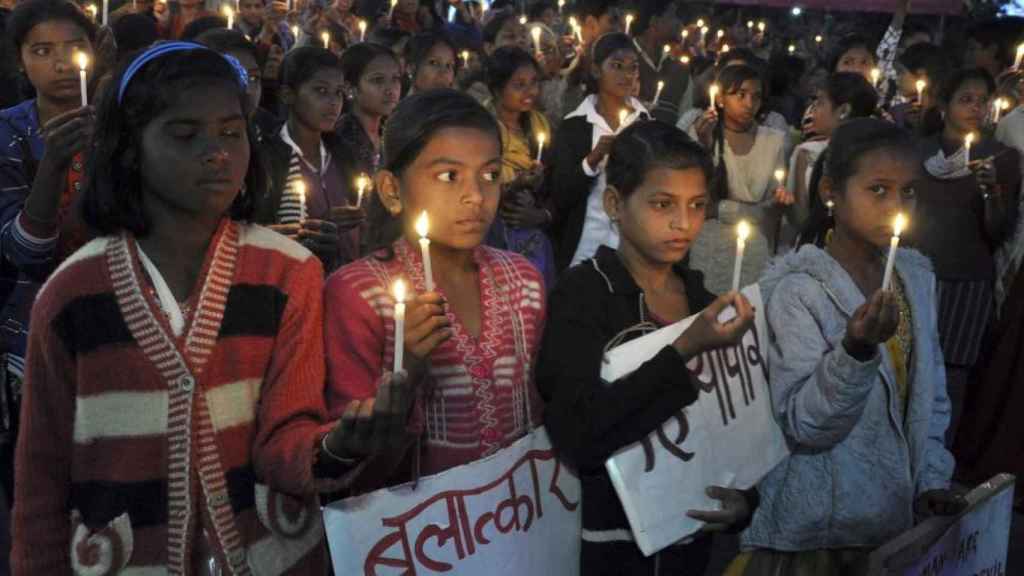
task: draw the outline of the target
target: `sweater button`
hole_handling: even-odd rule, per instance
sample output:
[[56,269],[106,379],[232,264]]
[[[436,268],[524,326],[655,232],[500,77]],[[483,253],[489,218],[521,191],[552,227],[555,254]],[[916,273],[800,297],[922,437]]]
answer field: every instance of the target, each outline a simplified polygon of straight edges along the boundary
[[195,384],[195,379],[189,375],[185,374],[180,377],[178,381],[178,385],[180,389],[185,392],[192,392],[194,388]]

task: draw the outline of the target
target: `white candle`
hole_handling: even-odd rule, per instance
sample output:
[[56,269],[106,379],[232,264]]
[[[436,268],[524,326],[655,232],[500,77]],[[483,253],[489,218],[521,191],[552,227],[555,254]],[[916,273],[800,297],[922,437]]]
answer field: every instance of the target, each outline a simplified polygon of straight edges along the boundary
[[102,24],[102,26],[108,26],[109,8],[109,0],[103,0]]
[[740,221],[737,226],[737,242],[732,282],[732,291],[737,292],[740,288],[740,284],[742,261],[745,249],[745,243],[750,234],[750,225],[745,221]]
[[888,291],[890,286],[893,270],[896,251],[900,240],[900,236],[906,225],[906,217],[902,214],[898,214],[895,219],[893,225],[893,235],[891,239],[889,251],[882,283],[882,289]]
[[303,224],[307,220],[308,216],[306,193],[306,184],[302,181],[297,181],[295,184],[296,191],[299,197],[300,207],[300,220]]
[[572,26],[577,39],[580,44],[583,44],[582,28],[579,24],[574,22]]
[[701,18],[697,20],[696,25],[699,28],[704,28],[705,26],[705,21]]
[[970,161],[970,157],[971,147],[975,139],[974,133],[968,133],[965,137],[964,150],[965,148],[965,162],[964,167],[968,168]]
[[656,92],[652,103],[652,107],[657,105],[664,87],[664,81],[659,80],[657,86]]
[[558,14],[562,14],[565,4],[565,0],[558,0]]
[[684,28],[681,33],[682,39],[684,42],[688,39],[689,34],[689,30],[685,28]]
[[522,15],[519,20],[519,23],[522,25],[526,25],[528,21],[528,19],[526,15]]
[[748,31],[749,30],[753,29],[754,25],[755,25],[753,21],[748,21],[747,24]]
[[709,89],[709,110],[714,110],[716,105],[716,101],[720,88],[718,84],[712,84]]
[[464,64],[464,68],[469,68],[470,57],[470,53],[468,50],[464,50],[461,54]]
[[298,42],[300,30],[299,26],[295,25],[294,24],[291,29],[293,36],[294,39],[296,43]]
[[421,249],[424,271],[425,286],[427,292],[434,292],[434,282],[432,274],[432,267],[429,250],[430,242],[428,238],[429,222],[426,211],[424,211],[417,220],[415,224],[415,228],[420,237],[419,242]]
[[632,23],[635,18],[633,14],[627,14],[625,17],[625,34],[629,36]]
[[881,75],[880,69],[876,68],[872,68],[870,72],[871,82],[873,87],[877,88]]
[[393,290],[393,295],[395,300],[394,313],[395,328],[394,331],[394,348],[393,371],[396,374],[401,371],[403,367],[404,345],[404,329],[406,305],[405,303],[406,291],[405,283],[400,279],[394,283]]
[[362,174],[356,179],[357,195],[357,201],[356,206],[357,208],[361,206],[366,189],[369,184],[369,179],[366,174]]
[[364,20],[359,20],[357,25],[359,29],[360,33],[360,42],[365,42],[365,35],[367,28],[367,22]]
[[1002,111],[1008,107],[1008,102],[1004,98],[1000,97],[995,100],[993,104],[994,111],[993,114],[993,124],[998,125]]
[[778,187],[783,188],[786,174],[785,170],[781,168],[775,170],[774,176],[778,183]]
[[98,9],[95,4],[91,4],[86,7],[87,11],[90,15],[93,21],[95,22],[97,18],[98,13]]
[[669,55],[671,51],[671,47],[668,43],[663,46],[663,52],[660,60],[658,66],[659,71],[665,60]]
[[817,35],[816,37],[815,35],[815,41],[817,44],[821,44],[823,42],[823,38],[821,35]]
[[719,29],[717,32],[717,39],[720,40],[725,36],[725,32],[723,29]]
[[324,49],[329,50],[330,48],[330,44],[331,38],[329,32],[325,31],[321,34],[321,38],[323,42]]
[[758,23],[758,28],[761,33],[765,32],[766,28],[766,22],[762,21]]
[[730,47],[728,43],[724,44],[723,44],[721,49],[721,53],[724,54],[728,53],[730,51]]
[[702,46],[706,45],[706,36],[709,31],[709,29],[705,26],[701,27],[700,31],[701,35],[701,44]]
[[1020,70],[1022,63],[1024,63],[1024,42],[1017,47],[1014,66],[1015,69]]
[[542,55],[541,44],[541,39],[542,31],[539,26],[533,26],[531,30],[531,35],[533,40],[535,51],[537,55]]
[[398,0],[391,0],[388,15],[389,20],[393,17],[393,13],[396,6],[397,6]]
[[790,54],[794,54],[796,50],[796,46],[792,44],[791,43],[788,47],[788,53]]
[[79,51],[76,55],[76,59],[80,70],[80,84],[81,104],[82,108],[88,106],[87,81],[87,74],[86,70],[89,62],[88,56],[83,52]]
[[538,148],[536,158],[536,162],[541,162],[542,158],[543,149],[545,144],[546,139],[546,135],[543,131],[537,134]]
[[227,21],[227,26],[228,30],[233,29],[234,19],[234,13],[233,9],[229,6],[225,6],[221,9]]
[[927,84],[926,80],[918,79],[915,84],[917,95],[919,105],[923,105],[923,94]]

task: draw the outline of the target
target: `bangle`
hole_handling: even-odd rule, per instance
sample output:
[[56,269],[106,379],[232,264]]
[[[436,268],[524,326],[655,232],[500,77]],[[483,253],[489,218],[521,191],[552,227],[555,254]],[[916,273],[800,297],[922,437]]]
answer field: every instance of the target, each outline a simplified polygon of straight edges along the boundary
[[332,459],[341,464],[351,467],[358,463],[359,459],[344,458],[333,453],[327,446],[326,441],[328,434],[324,434],[321,439],[320,445],[321,451]]

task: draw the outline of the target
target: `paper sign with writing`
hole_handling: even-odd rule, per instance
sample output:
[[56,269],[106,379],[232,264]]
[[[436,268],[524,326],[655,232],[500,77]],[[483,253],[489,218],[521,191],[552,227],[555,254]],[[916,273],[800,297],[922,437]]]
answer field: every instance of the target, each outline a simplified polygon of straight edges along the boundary
[[[756,284],[742,290],[756,310],[755,324],[739,345],[705,353],[691,360],[688,366],[701,384],[698,400],[678,413],[640,442],[622,450],[607,461],[606,467],[625,510],[636,542],[644,555],[650,555],[697,532],[703,524],[686,516],[687,509],[715,510],[719,504],[706,496],[706,487],[715,485],[749,489],[789,454],[782,432],[774,420],[769,394],[766,359],[767,334],[760,291]],[[676,339],[696,318],[691,317],[610,350],[605,356],[601,374],[603,381],[612,382],[632,372]],[[724,320],[736,314],[730,307],[723,315]],[[679,385],[687,385],[682,374]]]
[[558,462],[542,427],[509,447],[485,459],[419,480],[418,485],[406,484],[333,503],[324,509],[324,519],[335,575],[396,575],[411,576],[436,574],[463,575],[578,574],[581,530],[579,479]]

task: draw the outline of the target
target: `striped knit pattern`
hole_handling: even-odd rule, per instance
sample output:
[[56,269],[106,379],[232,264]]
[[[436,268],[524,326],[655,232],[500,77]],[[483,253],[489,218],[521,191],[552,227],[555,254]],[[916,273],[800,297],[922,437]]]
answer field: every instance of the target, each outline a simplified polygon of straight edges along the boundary
[[154,296],[144,289],[135,240],[125,236],[95,240],[66,261],[47,282],[34,309],[27,367],[27,384],[16,468],[18,472],[12,560],[13,574],[191,574],[194,541],[205,530],[224,574],[257,576],[324,574],[323,524],[308,520],[317,516],[316,492],[337,489],[340,483],[313,478],[314,451],[320,437],[330,429],[323,398],[321,267],[309,251],[270,230],[224,221],[212,240],[200,277],[198,309],[182,338],[174,338]]
[[993,312],[993,286],[991,281],[947,280],[937,280],[939,318],[938,323],[940,342],[946,364],[968,367],[973,366],[977,361],[986,330]]
[[292,150],[288,172],[277,215],[277,221],[281,224],[297,224],[306,219],[308,215],[305,201],[299,188],[298,184],[303,181],[301,163],[301,159],[298,153]]
[[[418,403],[413,428],[424,435],[421,474],[431,474],[487,456],[519,438],[540,421],[541,407],[533,379],[532,361],[539,344],[545,310],[543,282],[536,268],[520,255],[481,246],[473,253],[478,267],[482,318],[481,332],[477,338],[468,333],[458,318],[448,311],[454,335],[433,352],[429,360],[429,376]],[[395,258],[384,262],[372,256],[346,266],[329,279],[325,293],[325,335],[328,364],[328,407],[331,415],[340,415],[351,400],[373,397],[379,379],[392,367],[394,348],[393,299],[388,289],[397,278],[404,278],[415,292],[425,291],[421,253],[402,240],[394,246]],[[370,483],[382,484],[402,480],[379,478]]]

